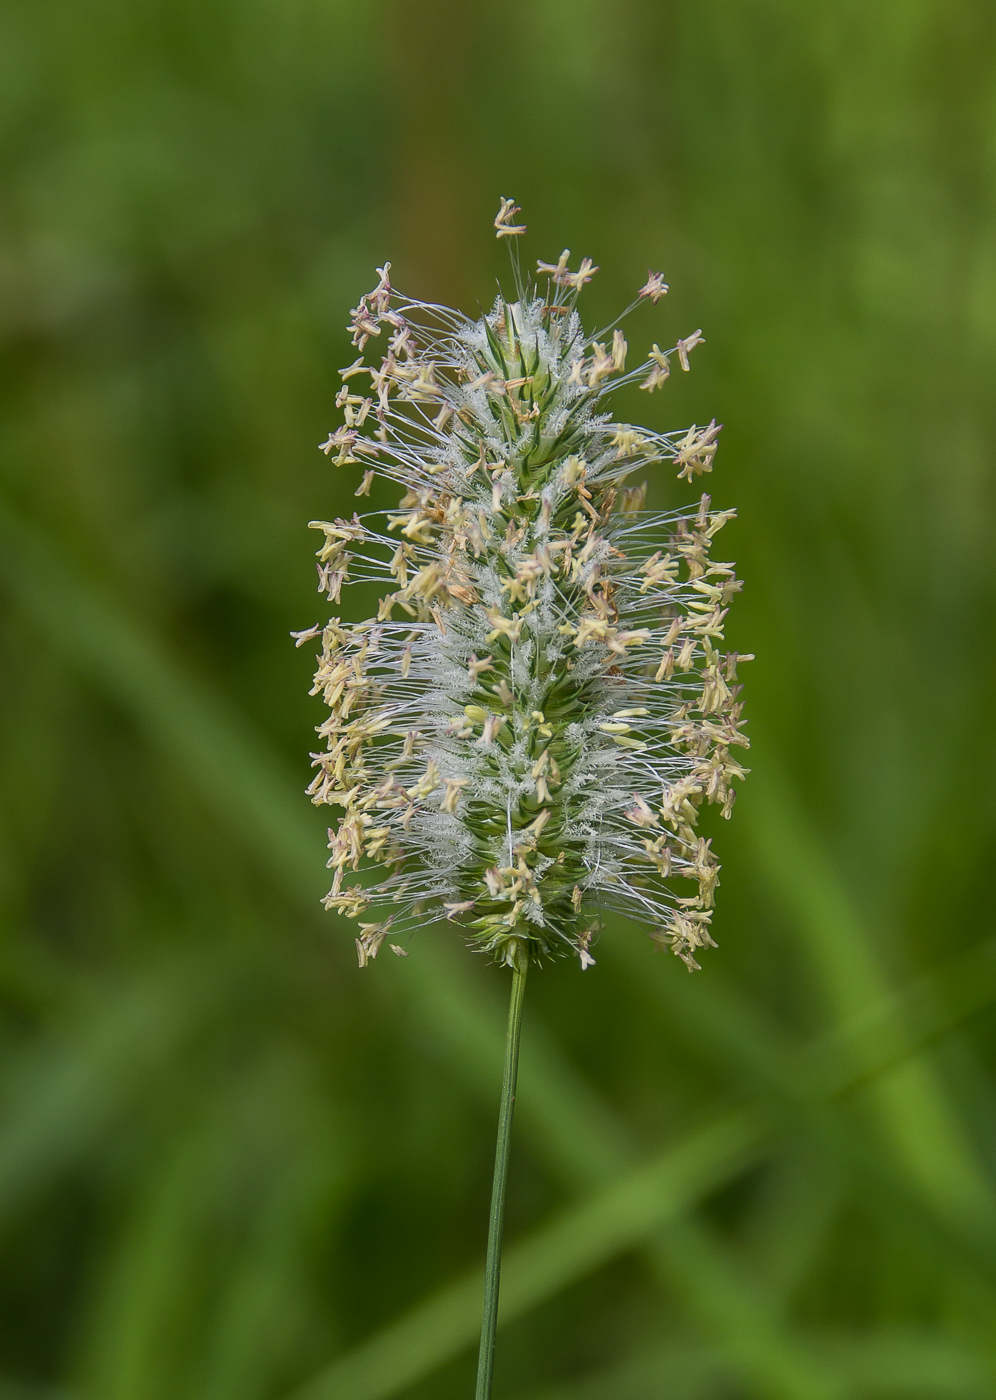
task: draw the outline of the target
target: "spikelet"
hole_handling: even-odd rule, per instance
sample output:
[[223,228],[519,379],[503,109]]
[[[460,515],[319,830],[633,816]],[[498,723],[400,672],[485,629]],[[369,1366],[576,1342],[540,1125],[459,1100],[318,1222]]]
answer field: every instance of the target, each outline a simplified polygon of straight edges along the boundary
[[[708,495],[688,512],[659,515],[642,510],[645,485],[626,485],[642,469],[672,462],[686,481],[713,470],[718,424],[667,435],[613,421],[603,408],[610,389],[634,381],[650,392],[666,383],[674,356],[685,370],[700,331],[626,372],[627,346],[617,322],[602,338],[586,338],[575,306],[580,292],[597,270],[587,258],[572,273],[567,250],[556,264],[538,264],[539,284],[524,284],[518,266],[514,204],[504,198],[494,227],[513,247],[516,295],[476,322],[453,310],[400,296],[390,285],[388,263],[351,316],[358,359],[341,373],[343,423],[321,447],[337,464],[363,473],[356,496],[368,494],[374,474],[394,480],[404,493],[396,510],[317,522],[319,590],[337,604],[345,587],[376,580],[384,587],[375,618],[358,623],[334,619],[297,635],[298,644],[321,635],[322,652],[313,690],[330,707],[310,794],[314,802],[343,809],[329,836],[333,882],[324,906],[358,921],[357,954],[363,967],[385,942],[439,916],[459,923],[470,942],[506,965],[571,951],[586,968],[600,912],[617,909],[647,924],[653,939],[696,968],[695,951],[707,946],[719,865],[695,826],[702,803],[715,803],[729,816],[742,766],[733,751],[743,746],[736,653],[721,652],[724,618],[739,584],[731,564],[711,559],[713,540],[734,511],[713,511]],[[653,272],[635,300],[658,302],[668,288]],[[372,339],[383,352],[378,366],[366,365],[363,352]]]

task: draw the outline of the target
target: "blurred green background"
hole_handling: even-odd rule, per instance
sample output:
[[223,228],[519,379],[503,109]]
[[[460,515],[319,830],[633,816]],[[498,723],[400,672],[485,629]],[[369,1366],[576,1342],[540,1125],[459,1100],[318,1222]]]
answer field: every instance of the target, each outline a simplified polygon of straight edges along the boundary
[[[319,702],[307,698],[312,662],[286,635],[328,615],[315,590],[309,518],[351,511],[354,482],[319,455],[348,347],[346,315],[386,257],[401,288],[475,311],[504,265],[490,225],[501,194],[525,208],[528,258],[590,255],[603,268],[586,294],[591,323],[605,321],[659,267],[672,295],[628,327],[633,350],[704,327],[707,343],[662,395],[619,402],[658,428],[724,420],[712,496],[741,512],[723,538],[748,584],[732,615],[731,645],[759,656],[746,673],[754,774],[717,841],[725,866],[715,928],[720,946],[695,979],[621,924],[602,935],[593,972],[558,963],[531,978],[514,1151],[496,1400],[996,1396],[996,929],[994,925],[994,440],[996,425],[996,10],[984,0],[531,0],[4,0],[0,18],[2,428],[0,690],[0,1398],[15,1400],[453,1400],[471,1393],[507,983],[444,928],[359,975],[349,927],[322,913],[325,816],[303,797]],[[657,503],[686,499],[662,478]]]

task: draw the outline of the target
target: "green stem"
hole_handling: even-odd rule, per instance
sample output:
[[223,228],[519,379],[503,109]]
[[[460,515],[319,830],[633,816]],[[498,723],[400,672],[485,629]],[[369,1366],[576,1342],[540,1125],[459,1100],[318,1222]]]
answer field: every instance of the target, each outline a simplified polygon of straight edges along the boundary
[[475,1400],[490,1400],[491,1395],[500,1281],[501,1254],[508,1164],[517,1074],[522,1008],[529,961],[523,957],[521,965],[513,967],[495,1164],[491,1203],[485,1277],[484,1304]]

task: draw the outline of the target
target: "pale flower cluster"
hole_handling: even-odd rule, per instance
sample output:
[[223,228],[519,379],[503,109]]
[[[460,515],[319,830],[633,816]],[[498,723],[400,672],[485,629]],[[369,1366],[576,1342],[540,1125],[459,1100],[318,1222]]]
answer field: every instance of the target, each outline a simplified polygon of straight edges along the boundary
[[[440,915],[460,923],[471,942],[509,965],[571,949],[587,967],[600,912],[616,909],[647,924],[652,938],[696,968],[695,951],[712,943],[710,929],[719,865],[696,827],[702,804],[716,804],[729,816],[743,747],[736,654],[721,650],[729,601],[740,588],[732,564],[711,557],[716,536],[734,512],[712,510],[708,495],[689,511],[660,515],[643,510],[646,483],[627,485],[641,470],[672,462],[687,481],[712,470],[718,425],[668,435],[614,421],[604,410],[607,392],[629,382],[654,391],[666,382],[674,356],[685,371],[700,330],[626,371],[628,347],[618,323],[588,338],[576,310],[577,295],[598,270],[586,257],[573,272],[566,249],[556,263],[538,263],[538,284],[523,285],[480,320],[400,295],[391,287],[389,264],[351,315],[357,360],[342,372],[342,423],[322,446],[336,464],[362,473],[356,496],[367,496],[376,475],[394,480],[403,492],[397,509],[320,522],[319,588],[336,605],[345,587],[376,582],[382,590],[375,616],[359,623],[337,617],[296,636],[322,639],[314,690],[329,706],[311,799],[342,810],[329,834],[333,880],[325,906],[357,921],[360,966],[423,922]],[[494,225],[499,239],[520,237],[516,205],[504,198]],[[651,273],[633,304],[659,301],[668,291],[660,273]],[[383,352],[375,365],[363,358],[371,340]]]

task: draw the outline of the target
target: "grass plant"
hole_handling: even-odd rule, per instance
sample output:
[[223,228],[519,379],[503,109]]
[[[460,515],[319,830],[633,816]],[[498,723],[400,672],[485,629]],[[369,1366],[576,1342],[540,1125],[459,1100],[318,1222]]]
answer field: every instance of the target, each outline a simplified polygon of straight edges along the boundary
[[[503,197],[493,227],[510,249],[515,297],[500,292],[492,312],[478,319],[395,292],[388,263],[351,313],[352,343],[361,354],[340,372],[343,421],[321,446],[338,466],[365,467],[356,496],[368,496],[378,475],[403,486],[397,510],[310,522],[323,536],[318,556],[319,592],[338,605],[345,590],[378,582],[387,588],[368,620],[335,618],[293,634],[298,646],[322,638],[313,690],[331,710],[318,732],[328,743],[313,759],[312,802],[344,810],[329,838],[333,882],[324,906],[359,922],[355,943],[360,969],[374,961],[387,938],[404,936],[441,917],[462,927],[469,942],[512,974],[487,1248],[476,1400],[491,1398],[507,1180],[525,985],[530,964],[569,952],[590,968],[602,912],[614,909],[648,926],[656,948],[670,948],[693,972],[698,949],[716,947],[709,931],[720,870],[709,840],[696,834],[701,807],[716,804],[728,818],[745,769],[732,750],[746,747],[736,665],[755,658],[719,650],[730,602],[742,586],[731,564],[711,557],[715,537],[736,512],[713,510],[705,493],[693,511],[662,515],[643,510],[649,481],[626,485],[635,475],[670,462],[688,482],[713,470],[718,424],[663,435],[616,420],[604,410],[607,394],[629,383],[651,393],[668,383],[673,358],[686,373],[701,329],[625,372],[629,348],[620,324],[645,301],[657,305],[669,288],[654,271],[626,310],[593,336],[584,334],[578,297],[599,269],[587,258],[572,272],[569,249],[525,279],[517,241],[527,230],[513,201]],[[364,363],[365,346],[385,336],[379,367]],[[368,875],[380,865],[389,875],[373,886]],[[409,957],[403,943],[388,942],[394,955]]]

